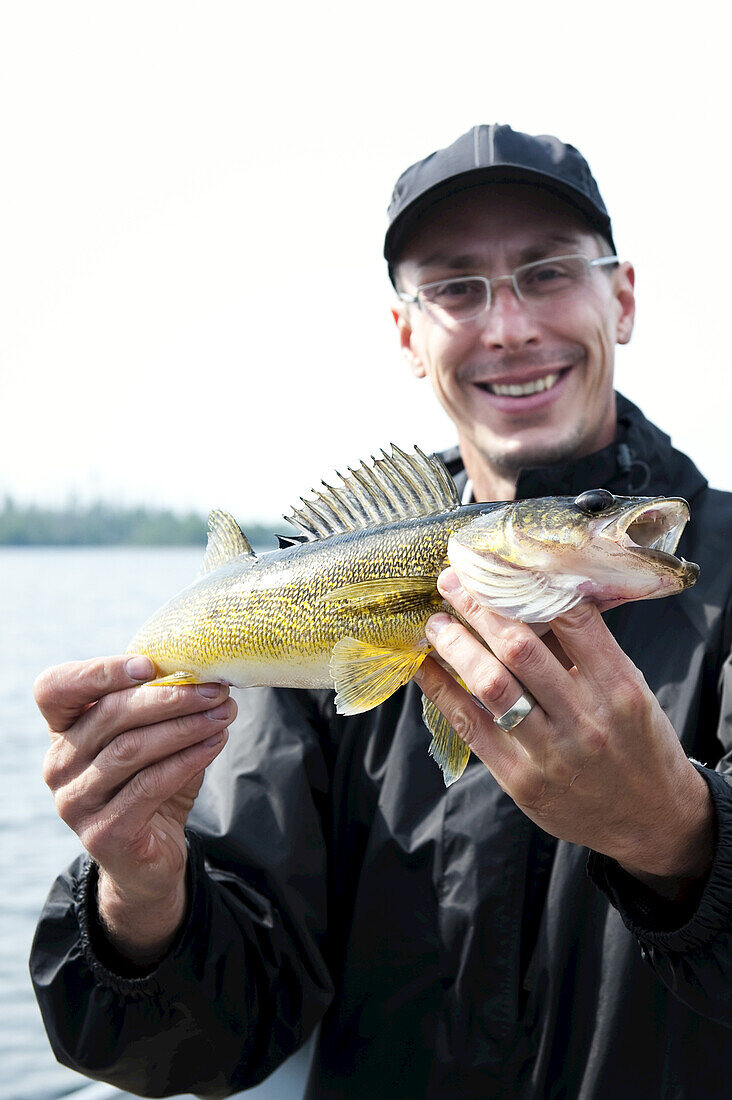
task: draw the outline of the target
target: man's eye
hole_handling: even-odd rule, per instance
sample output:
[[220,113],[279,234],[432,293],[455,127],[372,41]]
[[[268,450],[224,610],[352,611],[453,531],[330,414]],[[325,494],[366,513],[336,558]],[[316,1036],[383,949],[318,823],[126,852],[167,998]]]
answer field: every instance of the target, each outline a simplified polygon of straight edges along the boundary
[[547,281],[561,277],[566,275],[566,271],[561,267],[557,265],[539,268],[534,274],[536,279],[540,281]]
[[518,279],[521,289],[529,293],[545,293],[563,289],[571,286],[581,278],[584,272],[582,264],[569,259],[562,261],[550,261],[522,272]]
[[525,276],[527,283],[534,285],[546,284],[567,278],[567,271],[558,265],[554,265],[541,268],[530,273]]
[[431,288],[429,294],[430,299],[437,304],[461,303],[479,298],[483,290],[482,284],[472,280],[450,280]]
[[474,291],[474,284],[464,281],[446,283],[442,289],[442,293],[447,296],[464,297]]

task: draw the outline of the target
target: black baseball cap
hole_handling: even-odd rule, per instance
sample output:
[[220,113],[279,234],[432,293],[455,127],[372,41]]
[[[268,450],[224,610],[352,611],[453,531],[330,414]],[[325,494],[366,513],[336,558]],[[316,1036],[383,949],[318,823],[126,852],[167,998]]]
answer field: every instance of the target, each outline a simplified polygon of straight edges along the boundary
[[434,204],[449,196],[476,185],[488,182],[509,183],[517,182],[530,183],[548,190],[577,209],[591,227],[603,234],[615,252],[610,218],[588,164],[576,148],[550,135],[533,136],[514,130],[509,125],[491,124],[475,126],[449,146],[434,152],[405,170],[396,183],[388,210],[389,225],[384,244],[384,255],[388,262],[390,274],[407,238],[416,230],[420,217]]

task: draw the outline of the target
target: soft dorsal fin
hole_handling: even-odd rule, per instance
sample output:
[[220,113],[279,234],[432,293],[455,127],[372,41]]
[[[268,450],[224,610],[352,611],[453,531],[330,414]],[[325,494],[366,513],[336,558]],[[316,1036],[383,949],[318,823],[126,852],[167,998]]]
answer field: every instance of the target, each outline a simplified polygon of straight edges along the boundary
[[373,458],[371,465],[363,463],[355,469],[349,468],[349,476],[338,474],[341,483],[334,487],[323,482],[323,490],[313,490],[313,500],[301,498],[302,506],[293,509],[285,518],[310,541],[349,531],[364,529],[402,519],[432,515],[459,507],[460,501],[454,482],[440,458],[435,455],[428,457],[417,447],[408,454],[392,444],[391,455],[382,450],[382,458]]
[[208,543],[200,575],[206,575],[227,562],[243,555],[256,556],[248,540],[233,517],[229,513],[218,509],[209,512],[208,523]]

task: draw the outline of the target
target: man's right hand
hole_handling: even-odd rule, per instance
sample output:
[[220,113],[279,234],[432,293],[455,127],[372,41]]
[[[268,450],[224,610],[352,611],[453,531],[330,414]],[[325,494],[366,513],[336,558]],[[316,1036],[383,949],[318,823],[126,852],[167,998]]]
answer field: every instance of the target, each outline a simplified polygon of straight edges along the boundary
[[225,745],[228,726],[236,716],[236,706],[225,685],[210,684],[152,687],[144,685],[157,674],[148,657],[125,655],[64,664],[45,670],[36,681],[33,695],[49,727],[51,743],[44,762],[44,778],[54,795],[57,811],[99,866],[98,904],[100,917],[115,948],[139,965],[152,962],[166,950],[185,916],[187,851],[183,829],[207,767]]

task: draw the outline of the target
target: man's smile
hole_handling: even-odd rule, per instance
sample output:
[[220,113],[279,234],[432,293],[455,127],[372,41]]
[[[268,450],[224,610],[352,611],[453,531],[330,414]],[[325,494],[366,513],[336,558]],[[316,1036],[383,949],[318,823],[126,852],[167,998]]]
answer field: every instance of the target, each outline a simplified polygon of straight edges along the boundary
[[540,377],[522,382],[500,383],[488,383],[480,384],[481,388],[485,389],[489,392],[500,396],[521,397],[551,389],[559,379],[561,372],[552,372]]
[[571,361],[565,360],[563,365],[552,364],[553,369],[548,369],[548,365],[536,367],[531,370],[511,369],[491,378],[476,376],[471,382],[483,397],[498,412],[510,414],[529,412],[554,403],[564,392],[578,362],[582,361],[581,356],[573,356]]

